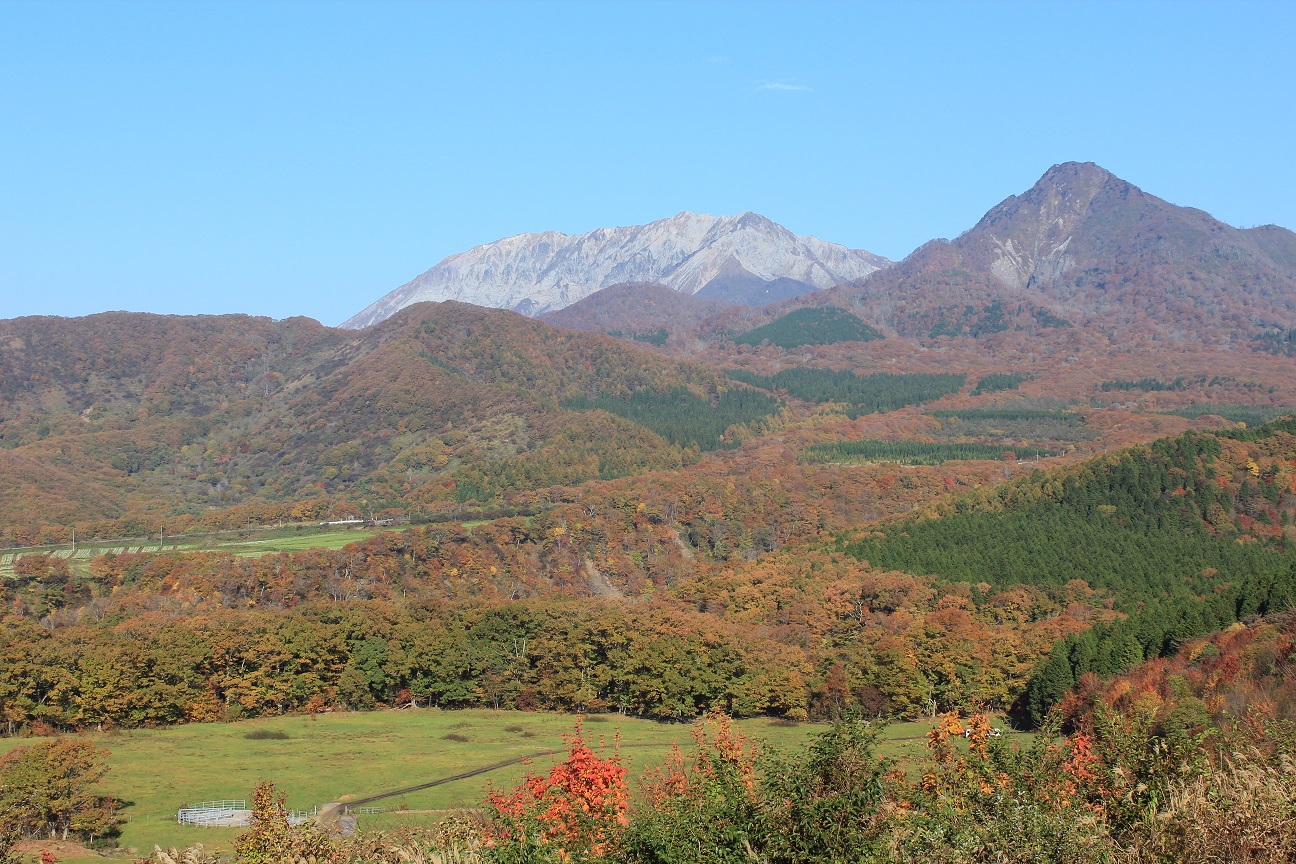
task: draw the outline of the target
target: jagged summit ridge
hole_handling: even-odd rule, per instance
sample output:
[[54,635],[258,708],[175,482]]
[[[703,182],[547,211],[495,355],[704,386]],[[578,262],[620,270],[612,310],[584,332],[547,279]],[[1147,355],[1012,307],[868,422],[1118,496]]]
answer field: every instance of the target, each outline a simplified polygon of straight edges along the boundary
[[374,324],[415,302],[454,300],[490,307],[513,309],[531,315],[561,309],[601,289],[618,283],[657,282],[689,295],[697,294],[719,277],[732,281],[736,275],[769,282],[791,280],[804,284],[807,292],[865,277],[892,262],[874,254],[809,237],[801,237],[765,217],[750,212],[724,217],[684,212],[643,226],[602,228],[577,236],[554,231],[517,235],[450,256],[415,279],[396,289],[341,325],[357,329]]

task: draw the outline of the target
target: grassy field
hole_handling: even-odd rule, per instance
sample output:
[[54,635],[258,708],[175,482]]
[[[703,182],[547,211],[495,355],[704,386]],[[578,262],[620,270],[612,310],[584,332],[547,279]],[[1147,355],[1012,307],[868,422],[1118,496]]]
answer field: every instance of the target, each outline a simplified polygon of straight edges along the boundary
[[212,547],[242,555],[257,556],[277,552],[297,551],[319,548],[337,549],[390,529],[370,529],[359,528],[344,530],[305,531],[292,533],[276,532],[271,536],[258,539],[226,542]]
[[[286,793],[289,808],[306,809],[325,803],[352,800],[433,780],[523,755],[550,750],[562,757],[564,734],[571,731],[574,719],[571,715],[480,710],[440,711],[434,709],[270,718],[231,724],[199,724],[164,729],[95,734],[86,737],[112,752],[102,790],[129,802],[121,844],[145,854],[154,844],[184,846],[200,841],[209,848],[228,849],[238,830],[180,826],[174,821],[176,809],[205,799],[250,799],[253,787],[262,780],[272,780]],[[360,817],[362,829],[388,827],[400,821],[436,818],[419,812],[479,806],[489,785],[512,788],[526,772],[526,766],[514,765],[486,774],[376,803],[392,813]],[[619,733],[623,757],[634,779],[666,757],[672,744],[691,745],[692,726],[613,716],[587,718],[586,731],[591,740],[605,739],[608,748]],[[812,724],[783,725],[761,718],[738,722],[741,730],[775,748],[799,747],[823,727]],[[922,755],[928,723],[896,723],[886,728],[883,753],[905,761]],[[283,732],[285,739],[256,740],[245,737],[251,732]],[[0,739],[0,752],[29,742],[19,739]],[[546,770],[553,760],[544,756],[533,761],[534,770]],[[67,863],[102,859],[62,859]]]
[[269,529],[252,529],[221,532],[199,536],[170,537],[143,539],[83,542],[74,550],[68,545],[33,548],[19,552],[11,550],[0,552],[0,577],[12,574],[14,560],[21,555],[50,553],[68,560],[75,571],[84,568],[92,558],[104,554],[167,551],[224,551],[243,556],[256,557],[273,553],[318,548],[336,549],[389,530],[404,530],[400,528],[377,529],[360,527],[350,528],[324,527],[306,525]]
[[[267,554],[315,549],[337,549],[387,531],[404,531],[408,526],[397,526],[381,528],[321,526],[307,524],[273,528],[253,528],[216,532],[204,535],[164,536],[160,542],[157,537],[81,542],[73,549],[71,544],[0,550],[0,578],[12,576],[14,561],[23,555],[38,554],[51,554],[68,560],[74,571],[84,571],[92,558],[109,553],[223,551],[246,557],[259,557]],[[461,523],[468,529],[492,523],[492,519],[479,519]]]

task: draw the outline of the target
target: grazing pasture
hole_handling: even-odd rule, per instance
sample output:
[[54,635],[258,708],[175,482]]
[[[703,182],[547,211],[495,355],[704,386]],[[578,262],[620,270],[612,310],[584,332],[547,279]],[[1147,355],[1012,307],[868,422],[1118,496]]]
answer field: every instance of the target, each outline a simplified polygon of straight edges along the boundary
[[[285,792],[289,808],[304,810],[329,802],[346,802],[451,776],[520,756],[551,751],[559,758],[564,754],[564,736],[572,731],[575,719],[572,715],[488,710],[443,711],[426,709],[279,717],[237,723],[203,724],[87,735],[96,745],[112,751],[102,790],[127,802],[121,846],[145,854],[155,845],[182,847],[200,841],[209,849],[229,849],[238,830],[177,825],[175,811],[186,804],[215,799],[248,799],[257,782],[271,779]],[[529,769],[516,763],[481,775],[373,803],[387,813],[359,816],[362,830],[437,820],[442,811],[479,806],[489,786],[513,787]],[[666,724],[615,715],[585,717],[586,738],[611,750],[619,737],[621,754],[630,769],[633,786],[645,770],[661,764],[674,745],[691,746],[691,724]],[[798,748],[824,727],[755,718],[736,723],[744,733],[774,748]],[[928,723],[894,723],[885,730],[882,752],[905,763],[923,756]],[[530,761],[532,770],[546,771],[554,760],[545,754]],[[0,753],[31,739],[0,738]]]

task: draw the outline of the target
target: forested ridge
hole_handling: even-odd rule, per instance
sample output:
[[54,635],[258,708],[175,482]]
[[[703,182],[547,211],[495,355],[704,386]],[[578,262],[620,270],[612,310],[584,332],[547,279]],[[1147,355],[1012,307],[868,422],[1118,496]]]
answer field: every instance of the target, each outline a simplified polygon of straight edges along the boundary
[[994,587],[1023,583],[1059,591],[1075,579],[1104,592],[1121,617],[1072,636],[1037,667],[1022,706],[1036,722],[1087,671],[1110,676],[1150,657],[1167,656],[1184,640],[1252,616],[1282,611],[1296,602],[1296,563],[1291,525],[1296,499],[1296,440],[1291,418],[1257,429],[1207,435],[1191,433],[1070,468],[1047,472],[988,491],[943,502],[923,515],[845,545],[849,553],[879,566]]
[[[269,521],[296,504],[330,496],[353,497],[374,514],[393,507],[403,513],[457,508],[467,500],[489,505],[515,493],[683,465],[689,448],[715,448],[732,422],[753,422],[773,410],[771,400],[704,367],[660,357],[608,337],[557,329],[512,313],[448,303],[417,305],[356,336],[302,318],[276,322],[244,316],[183,317],[112,313],[81,319],[31,318],[0,323],[0,470],[10,480],[0,488],[0,545],[27,545],[71,535],[71,525],[102,536],[155,532],[161,519],[198,520],[212,509],[261,508]],[[606,415],[560,407],[565,400],[577,405],[628,406],[653,403],[655,407],[636,416],[665,434],[615,415],[635,413],[629,407]],[[688,410],[658,411],[657,401],[666,398]],[[456,488],[460,470],[467,468],[465,489]]]

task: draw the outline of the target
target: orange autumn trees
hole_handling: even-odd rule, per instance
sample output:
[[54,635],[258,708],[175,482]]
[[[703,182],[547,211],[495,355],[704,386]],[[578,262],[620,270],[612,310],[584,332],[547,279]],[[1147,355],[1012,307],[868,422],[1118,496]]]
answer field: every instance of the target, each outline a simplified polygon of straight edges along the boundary
[[578,719],[574,732],[567,737],[568,759],[552,768],[548,775],[530,773],[521,785],[508,793],[492,791],[487,800],[492,826],[488,839],[492,860],[505,864],[529,864],[533,862],[579,862],[600,860],[628,823],[629,800],[625,768],[616,754],[605,758],[595,754],[586,741],[582,725]]
[[[118,815],[119,801],[96,793],[94,789],[107,770],[108,751],[97,748],[87,740],[55,739],[28,746],[14,748],[0,758],[0,844],[6,835],[66,840],[70,837],[86,840],[115,836],[122,821]],[[7,849],[0,845],[0,860]]]

